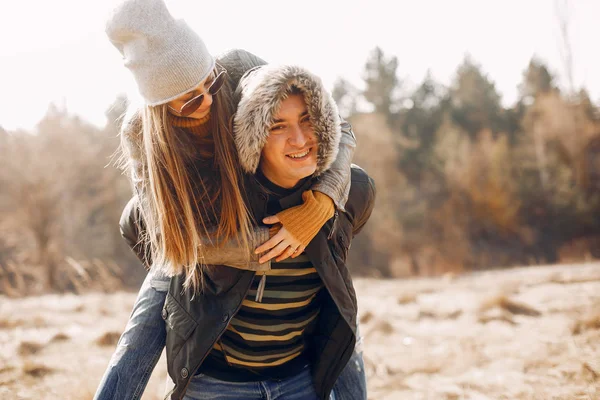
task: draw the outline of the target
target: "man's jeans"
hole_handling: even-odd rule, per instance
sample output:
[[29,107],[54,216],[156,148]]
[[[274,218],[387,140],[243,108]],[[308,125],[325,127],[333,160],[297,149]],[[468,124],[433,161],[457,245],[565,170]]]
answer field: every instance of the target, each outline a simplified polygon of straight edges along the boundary
[[[258,382],[226,382],[201,374],[193,377],[187,390],[184,400],[262,400],[266,399],[273,400],[318,400],[310,372],[309,366],[296,375],[280,381],[276,381],[270,380]],[[335,400],[334,394],[329,400]]]
[[[96,392],[93,400],[137,400],[141,398],[152,372],[161,355],[166,342],[166,329],[164,321],[160,315],[165,301],[170,279],[157,273],[149,273],[140,290],[130,318]],[[355,351],[347,365],[334,385],[335,400],[366,400],[366,380],[362,354]]]

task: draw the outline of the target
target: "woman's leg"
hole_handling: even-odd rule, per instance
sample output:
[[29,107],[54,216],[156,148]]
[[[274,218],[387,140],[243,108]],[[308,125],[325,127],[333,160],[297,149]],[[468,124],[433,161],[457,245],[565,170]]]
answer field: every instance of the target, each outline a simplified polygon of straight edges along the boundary
[[350,360],[338,378],[334,386],[333,391],[334,397],[330,397],[331,400],[367,400],[367,395],[366,376],[364,368],[364,363],[362,353],[355,350]]
[[332,400],[367,400],[367,387],[366,376],[362,354],[362,345],[363,339],[360,333],[360,326],[357,324],[357,341],[354,353],[352,355],[350,360],[338,378],[334,386],[332,394],[335,396],[330,399]]
[[94,400],[137,400],[141,398],[151,374],[160,357],[166,341],[166,334],[165,323],[161,316],[161,312],[165,301],[170,278],[154,273],[149,273],[140,290],[129,320],[125,329],[121,336],[105,373],[94,396]]

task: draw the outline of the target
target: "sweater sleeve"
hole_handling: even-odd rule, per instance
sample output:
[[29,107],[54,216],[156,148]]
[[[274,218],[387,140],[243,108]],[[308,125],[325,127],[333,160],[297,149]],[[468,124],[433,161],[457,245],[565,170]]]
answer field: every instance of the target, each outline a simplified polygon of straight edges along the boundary
[[339,150],[336,159],[327,171],[325,171],[318,181],[312,186],[312,190],[320,192],[326,195],[333,200],[337,208],[342,211],[345,211],[345,205],[347,201],[350,190],[350,181],[352,160],[356,146],[356,139],[351,126],[349,122],[341,119],[342,136],[339,145]]
[[[248,247],[241,246],[236,238],[231,239],[219,246],[215,246],[210,238],[202,237],[203,249],[201,263],[215,265],[225,265],[236,268],[248,270],[261,271],[270,269],[270,261],[261,264],[258,260],[261,255],[254,254],[254,249],[269,239],[269,230],[265,227],[254,227]],[[145,224],[139,208],[137,196],[134,196],[127,204],[124,209],[119,224],[121,234],[131,249],[147,270],[151,270],[152,260],[150,246],[145,237]]]

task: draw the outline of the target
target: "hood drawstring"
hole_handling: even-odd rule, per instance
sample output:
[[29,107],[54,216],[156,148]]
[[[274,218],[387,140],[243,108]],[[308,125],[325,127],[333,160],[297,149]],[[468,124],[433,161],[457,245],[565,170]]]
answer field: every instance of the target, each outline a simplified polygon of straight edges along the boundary
[[262,300],[266,283],[266,272],[262,272],[262,276],[258,286],[255,298],[256,303],[257,302],[262,302]]

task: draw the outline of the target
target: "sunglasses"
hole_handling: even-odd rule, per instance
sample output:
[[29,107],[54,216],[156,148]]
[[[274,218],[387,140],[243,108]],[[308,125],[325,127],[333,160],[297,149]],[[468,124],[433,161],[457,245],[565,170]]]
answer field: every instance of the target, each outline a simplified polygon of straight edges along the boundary
[[217,74],[217,75],[206,91],[199,95],[189,100],[178,110],[170,106],[167,106],[178,115],[184,117],[186,117],[194,113],[202,104],[206,94],[215,95],[222,87],[225,80],[227,71],[224,69]]

